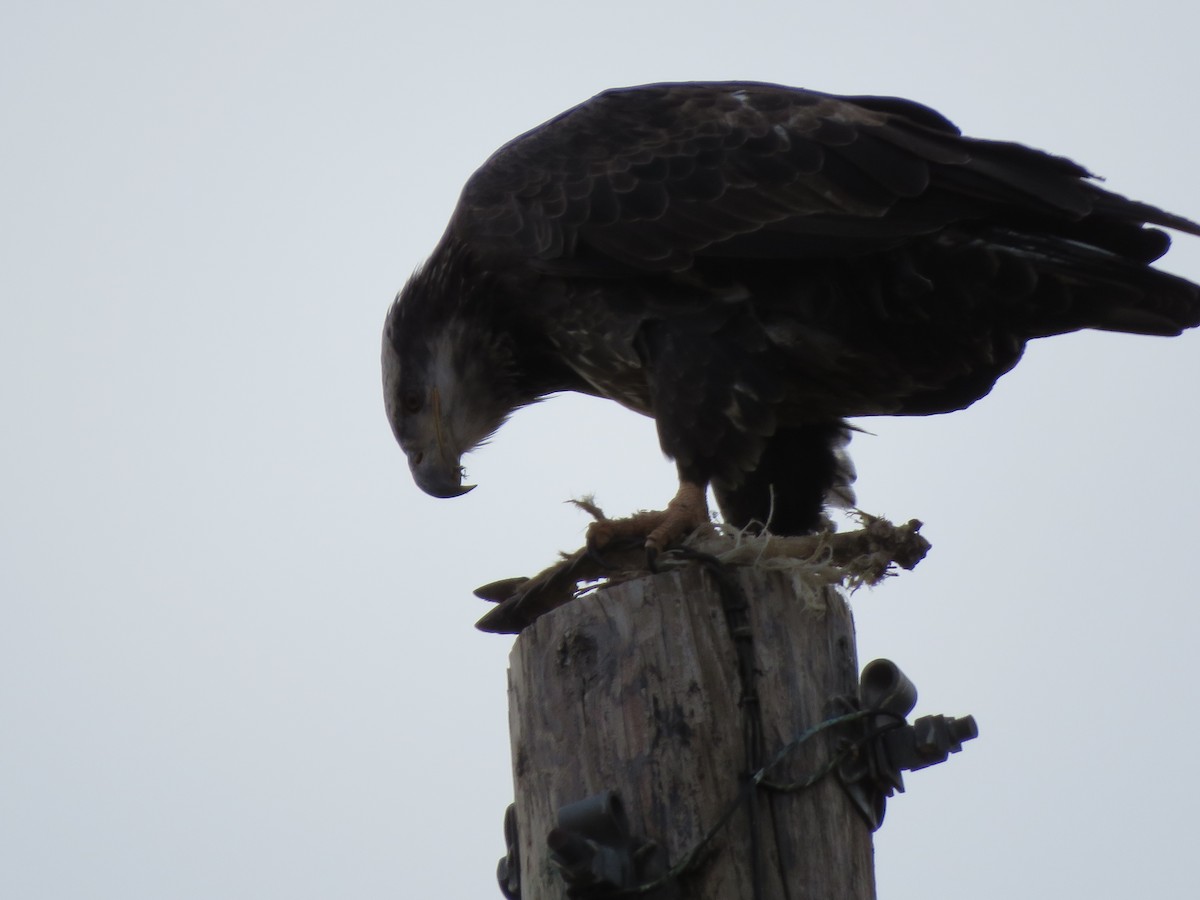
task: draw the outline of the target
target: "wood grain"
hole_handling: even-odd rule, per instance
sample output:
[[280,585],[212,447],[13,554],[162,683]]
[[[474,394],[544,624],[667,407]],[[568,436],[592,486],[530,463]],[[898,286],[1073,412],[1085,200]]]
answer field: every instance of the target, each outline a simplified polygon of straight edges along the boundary
[[[633,832],[665,845],[672,866],[698,844],[736,799],[746,767],[736,656],[716,586],[700,567],[689,567],[615,586],[544,615],[518,637],[509,662],[510,722],[522,871],[522,900],[556,900],[564,896],[564,882],[548,860],[545,838],[556,822],[557,807],[613,788],[621,795]],[[851,612],[835,589],[808,587],[787,571],[745,567],[735,573],[750,602],[766,759],[828,715],[828,699],[855,692],[858,677]],[[874,897],[871,833],[831,777],[809,789],[794,793],[757,792],[765,898],[863,900]],[[699,862],[681,881],[682,896],[699,900],[752,898],[753,859],[748,814],[743,807],[707,847]],[[794,752],[771,775],[774,781],[797,780],[832,757],[834,736],[827,731]]]

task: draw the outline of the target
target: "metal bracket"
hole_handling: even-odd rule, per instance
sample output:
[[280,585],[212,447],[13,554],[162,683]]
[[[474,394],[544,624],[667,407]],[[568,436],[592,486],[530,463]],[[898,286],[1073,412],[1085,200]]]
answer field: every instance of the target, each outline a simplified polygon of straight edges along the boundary
[[506,847],[506,856],[500,859],[497,868],[497,877],[501,892],[507,900],[520,900],[520,872],[519,839],[516,816],[515,802],[506,808],[504,819],[504,831]]
[[[665,850],[655,842],[631,835],[623,806],[616,791],[609,790],[583,800],[560,807],[558,811],[558,826],[549,833],[547,840],[553,861],[567,884],[567,896],[573,898],[603,898],[653,882],[669,871]],[[641,896],[658,900],[674,900],[679,894],[673,881]]]
[[858,811],[873,830],[879,829],[884,817],[887,797],[904,790],[901,770],[913,771],[945,761],[951,753],[960,752],[963,742],[978,737],[978,728],[972,715],[959,718],[936,715],[923,717],[910,724],[905,720],[917,701],[917,689],[894,663],[886,659],[878,659],[868,664],[861,673],[858,696],[837,701],[842,710],[866,710],[875,713],[846,727],[853,732],[851,740],[860,746],[859,752],[838,767],[839,779]]

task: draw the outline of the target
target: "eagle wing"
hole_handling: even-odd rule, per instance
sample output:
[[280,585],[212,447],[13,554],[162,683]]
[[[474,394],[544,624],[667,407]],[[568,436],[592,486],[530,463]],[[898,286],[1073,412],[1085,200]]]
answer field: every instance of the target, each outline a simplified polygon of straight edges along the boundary
[[482,257],[511,264],[526,263],[559,275],[687,270],[698,257],[794,259],[854,255],[884,249],[961,221],[1014,222],[1032,216],[1060,221],[1061,234],[1145,263],[1163,254],[1170,242],[1165,233],[1142,227],[1145,222],[1200,234],[1197,224],[1097,188],[1084,168],[1067,159],[1011,143],[966,138],[945,118],[919,103],[888,97],[845,97],[749,82],[745,83],[653,85],[607,91],[516,138],[496,152],[468,182],[449,229]]

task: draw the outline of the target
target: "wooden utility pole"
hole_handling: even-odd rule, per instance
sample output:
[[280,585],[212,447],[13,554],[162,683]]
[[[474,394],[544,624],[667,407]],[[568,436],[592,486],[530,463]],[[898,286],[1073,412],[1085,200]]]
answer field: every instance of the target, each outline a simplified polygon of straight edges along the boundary
[[[873,899],[874,895],[872,831],[833,776],[818,778],[811,786],[786,792],[749,784],[748,777],[812,727],[836,714],[831,699],[857,695],[858,675],[853,625],[847,603],[835,588],[811,584],[794,570],[744,566],[726,570],[749,603],[739,624],[711,571],[697,565],[620,584],[562,606],[538,619],[518,636],[510,659],[509,686],[521,900],[561,900],[567,887],[546,840],[559,825],[559,808],[593,797],[623,806],[629,831],[608,841],[647,858],[646,840],[660,848],[658,865],[627,874],[625,887],[645,883],[673,867],[687,869],[645,896],[714,900]],[[805,780],[825,768],[841,746],[834,729],[826,729],[786,751],[764,780],[780,784]],[[565,859],[597,846],[566,828],[551,837]]]

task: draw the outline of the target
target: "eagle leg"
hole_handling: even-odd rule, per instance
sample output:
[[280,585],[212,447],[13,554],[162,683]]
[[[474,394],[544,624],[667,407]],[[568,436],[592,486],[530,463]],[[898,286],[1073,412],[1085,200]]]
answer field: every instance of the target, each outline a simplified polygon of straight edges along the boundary
[[589,551],[598,556],[604,548],[616,542],[632,539],[643,540],[650,568],[654,570],[654,561],[658,554],[697,528],[710,522],[705,485],[681,479],[678,492],[663,511],[643,511],[626,518],[598,521],[589,526],[587,540]]

